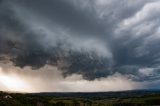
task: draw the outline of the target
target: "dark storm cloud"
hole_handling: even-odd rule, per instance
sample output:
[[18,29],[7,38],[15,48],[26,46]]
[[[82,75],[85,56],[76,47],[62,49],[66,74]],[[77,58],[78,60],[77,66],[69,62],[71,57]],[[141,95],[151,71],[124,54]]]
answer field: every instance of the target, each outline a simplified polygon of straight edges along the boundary
[[[52,64],[57,66],[62,69],[67,70],[65,73],[67,75],[73,73],[77,73],[84,74],[84,76],[89,78],[90,73],[91,74],[92,74],[92,70],[94,70],[95,76],[99,77],[104,74],[103,73],[95,72],[97,71],[102,67],[103,71],[106,69],[104,68],[108,66],[108,60],[98,59],[99,57],[94,52],[92,53],[84,52],[80,53],[77,51],[67,50],[63,50],[62,46],[64,45],[64,44],[60,42],[52,47],[48,49],[44,48],[44,44],[40,44],[42,43],[40,38],[44,36],[43,35],[35,33],[34,31],[28,29],[25,24],[19,20],[21,19],[16,18],[16,12],[14,12],[13,8],[8,8],[12,3],[6,3],[2,4],[1,21],[2,22],[1,27],[2,31],[1,32],[1,57],[5,56],[10,58],[11,61],[17,66],[23,67],[26,66],[31,66],[34,68],[39,68],[47,64]],[[83,32],[82,30],[81,32],[89,34],[85,30],[87,29],[80,25],[83,22],[78,22],[78,20],[80,20],[87,24],[86,20],[90,20],[84,15],[79,15],[78,17],[76,16],[72,19],[73,21],[72,23],[70,18],[67,18],[67,20],[62,19],[60,19],[60,23],[62,21],[66,21],[66,22],[63,22],[65,26],[67,22],[68,21],[72,24],[69,27],[77,26],[78,27],[82,27]],[[56,14],[55,15],[56,17],[59,12],[64,12],[60,14],[65,17],[65,12],[57,10],[56,12],[56,10],[52,12]],[[90,33],[94,33],[94,28],[92,29],[93,24],[92,26],[90,22],[88,23],[91,27],[87,26],[87,28],[91,28],[93,32]],[[62,3],[57,1],[56,5],[58,6],[62,6],[63,2]],[[69,12],[70,9],[64,9]],[[95,77],[91,75],[90,78],[94,78]],[[34,2],[32,3],[33,7],[34,7]],[[47,16],[52,18],[54,16]],[[45,9],[41,7],[43,11]],[[74,11],[71,8],[71,12]],[[10,10],[10,13],[6,12]],[[52,20],[57,22],[56,18],[55,20]],[[65,4],[67,5],[65,6],[70,5],[65,3]],[[67,14],[70,16],[71,17],[71,14]],[[79,14],[75,12],[75,14],[77,14],[78,15]],[[76,28],[77,30],[80,28]],[[75,30],[74,28],[71,29]],[[63,53],[66,52],[66,54]]]
[[150,1],[142,0],[134,0],[136,1],[124,0],[120,1],[116,0],[111,1],[99,0],[75,1],[71,0],[67,1],[63,0],[22,0],[4,1],[2,0],[0,6],[0,58],[3,62],[7,58],[17,66],[21,67],[30,66],[34,69],[40,68],[48,64],[56,66],[63,71],[64,77],[75,73],[82,74],[85,79],[91,79],[103,77],[117,73],[117,72],[126,75],[130,78],[141,81],[142,80],[154,80],[159,79],[158,73],[160,57],[159,40],[159,14],[159,7],[155,4],[160,4],[157,0]]
[[23,0],[15,0],[15,4],[22,7],[22,8],[29,9],[29,11],[33,12],[33,14],[36,13],[37,15],[46,17],[54,22],[63,26],[69,28],[75,32],[76,33],[80,33],[90,35],[98,35],[96,34],[100,35],[105,33],[105,29],[104,28],[103,22],[100,21],[102,20],[97,20],[97,18],[93,12],[88,10],[84,10],[87,12],[85,12],[73,6],[72,4],[67,2],[68,1],[60,0],[52,0],[54,1],[49,0],[45,0],[45,3],[44,0],[27,0],[29,1]]

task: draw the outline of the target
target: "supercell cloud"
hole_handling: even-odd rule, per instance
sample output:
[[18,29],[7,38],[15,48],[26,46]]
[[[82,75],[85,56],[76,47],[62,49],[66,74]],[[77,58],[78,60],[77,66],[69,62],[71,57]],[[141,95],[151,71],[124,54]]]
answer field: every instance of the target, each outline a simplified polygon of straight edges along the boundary
[[[108,0],[43,0],[0,0],[0,86],[0,90],[36,92],[45,91],[103,91],[118,90],[141,89],[146,89],[159,88],[158,84],[160,79],[159,73],[160,67],[160,7],[160,0],[154,0]],[[22,83],[21,86],[10,86],[3,81],[7,78],[8,79],[13,78],[22,82],[15,82],[15,84]],[[27,85],[28,90],[24,89]],[[83,85],[87,86],[82,88]]]

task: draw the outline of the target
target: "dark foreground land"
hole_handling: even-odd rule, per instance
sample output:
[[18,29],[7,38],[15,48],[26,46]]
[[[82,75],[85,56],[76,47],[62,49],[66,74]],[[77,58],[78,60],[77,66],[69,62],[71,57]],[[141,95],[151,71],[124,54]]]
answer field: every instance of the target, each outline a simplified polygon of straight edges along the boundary
[[88,93],[33,93],[28,94],[12,93],[0,92],[0,106],[160,106],[160,91],[156,90],[157,91],[145,90],[140,90],[138,91],[132,91],[114,92],[106,92]]

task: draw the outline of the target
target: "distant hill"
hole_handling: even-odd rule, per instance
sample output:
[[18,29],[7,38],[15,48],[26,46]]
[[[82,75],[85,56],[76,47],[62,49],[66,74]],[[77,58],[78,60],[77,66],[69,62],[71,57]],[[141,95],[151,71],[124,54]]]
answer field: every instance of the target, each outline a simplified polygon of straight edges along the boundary
[[152,106],[156,105],[159,106],[160,104],[160,90],[136,90],[132,91],[128,91],[110,92],[88,92],[90,93],[83,92],[71,93],[73,92],[67,93],[14,93],[4,92],[0,92],[0,106]]
[[160,94],[160,90],[130,90],[126,91],[121,91],[105,92],[59,92],[55,93],[55,92],[53,93],[49,92],[33,93],[34,95],[47,96],[62,97],[69,97],[84,98],[98,98],[96,97],[101,98],[119,98],[134,97],[138,97],[146,95],[149,95]]

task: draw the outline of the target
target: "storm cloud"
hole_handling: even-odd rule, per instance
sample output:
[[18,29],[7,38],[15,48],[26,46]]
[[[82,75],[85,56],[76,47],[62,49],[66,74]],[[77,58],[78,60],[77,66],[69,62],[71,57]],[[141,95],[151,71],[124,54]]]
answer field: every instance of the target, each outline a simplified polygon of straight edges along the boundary
[[[159,68],[160,56],[160,35],[160,18],[159,20],[160,13],[160,0],[120,0],[86,0],[84,1],[78,0],[15,0],[1,0],[0,3],[0,62],[7,64],[12,63],[7,67],[12,67],[19,68],[26,71],[25,73],[30,72],[30,77],[36,70],[36,72],[43,69],[47,66],[51,67],[59,73],[63,80],[74,75],[79,75],[82,77],[78,80],[92,81],[96,81],[99,79],[107,79],[118,74],[118,78],[122,76],[127,79],[137,83],[142,83],[146,82],[148,85],[144,84],[144,88],[150,88],[151,83],[155,82],[154,86],[158,89],[156,82],[158,82],[160,78],[159,74],[160,66]],[[26,67],[30,67],[31,71],[25,70]],[[51,73],[46,75],[57,75],[57,73]],[[46,73],[49,73],[47,70]],[[42,80],[43,76],[41,76]]]

